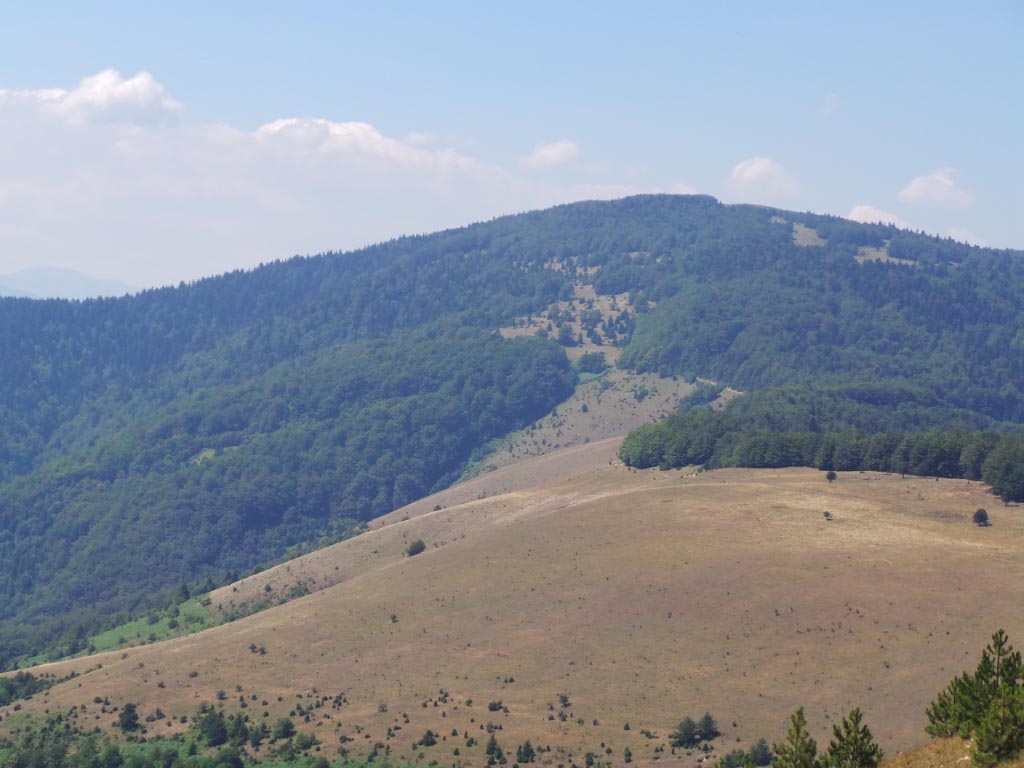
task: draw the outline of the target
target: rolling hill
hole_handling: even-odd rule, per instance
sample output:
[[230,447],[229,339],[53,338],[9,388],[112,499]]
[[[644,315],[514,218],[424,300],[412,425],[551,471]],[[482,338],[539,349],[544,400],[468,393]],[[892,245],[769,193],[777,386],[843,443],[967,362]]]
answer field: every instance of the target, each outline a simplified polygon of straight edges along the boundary
[[[572,397],[577,383],[617,358],[620,371],[693,381],[700,376],[740,390],[872,382],[895,410],[908,397],[929,402],[931,428],[951,414],[996,430],[1024,421],[1024,349],[1019,330],[1024,311],[1024,260],[1015,252],[982,249],[885,226],[750,206],[728,206],[706,196],[643,196],[605,203],[580,203],[396,241],[353,252],[287,260],[178,287],[83,302],[0,299],[0,653],[5,666],[45,650],[56,656],[82,650],[90,632],[171,602],[183,584],[223,583],[285,555],[347,537],[369,521],[454,482],[499,443]],[[524,441],[515,454],[541,450]],[[565,444],[555,425],[549,442]]]
[[[393,763],[480,765],[489,722],[506,751],[526,739],[553,748],[539,757],[543,765],[580,763],[588,751],[618,766],[627,746],[635,763],[694,765],[699,755],[670,755],[666,735],[683,716],[713,712],[722,726],[719,754],[763,737],[780,740],[788,713],[804,704],[818,737],[853,706],[863,707],[870,725],[890,754],[924,742],[924,707],[955,673],[975,663],[978,650],[997,625],[1020,638],[1024,523],[1013,508],[995,509],[983,484],[870,473],[843,473],[834,484],[809,469],[636,472],[610,460],[619,442],[613,439],[561,451],[476,478],[468,492],[482,498],[462,501],[450,491],[389,515],[357,537],[212,592],[213,609],[229,610],[244,601],[305,582],[313,593],[238,621],[169,642],[46,665],[32,672],[75,677],[0,713],[9,727],[30,712],[70,711],[75,724],[111,730],[120,707],[133,702],[147,719],[147,737],[178,733],[203,701],[268,722],[288,716],[317,737],[331,759],[343,745],[352,759],[366,758],[379,740]],[[969,522],[974,508],[988,504],[996,524],[982,529]],[[415,746],[427,728],[440,735],[436,747]],[[426,552],[409,558],[404,551],[415,538],[427,542]]]

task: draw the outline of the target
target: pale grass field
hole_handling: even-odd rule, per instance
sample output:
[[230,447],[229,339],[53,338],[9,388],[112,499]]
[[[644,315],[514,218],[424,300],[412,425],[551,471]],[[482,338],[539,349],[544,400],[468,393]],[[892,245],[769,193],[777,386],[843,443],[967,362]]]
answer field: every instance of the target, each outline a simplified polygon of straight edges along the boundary
[[[378,739],[392,747],[389,761],[481,765],[486,722],[500,723],[499,740],[507,752],[526,739],[554,748],[540,758],[546,765],[581,763],[586,751],[621,766],[623,747],[632,749],[635,765],[693,765],[697,757],[654,752],[681,717],[712,711],[725,731],[719,753],[764,737],[780,740],[792,710],[805,705],[814,736],[826,744],[831,724],[856,705],[890,755],[926,742],[924,708],[953,675],[973,666],[990,633],[1002,626],[1019,645],[1024,641],[1024,524],[1017,508],[1003,508],[980,484],[851,472],[829,485],[821,472],[806,469],[636,472],[607,461],[615,443],[582,447],[563,468],[564,478],[531,489],[525,474],[516,490],[409,517],[395,513],[382,526],[262,577],[285,584],[298,567],[327,588],[244,620],[162,644],[50,665],[37,671],[83,674],[24,704],[27,712],[87,705],[89,722],[108,729],[116,716],[91,703],[96,695],[138,703],[143,716],[158,708],[175,720],[225,690],[229,712],[255,693],[246,712],[257,719],[288,715],[300,696],[345,694],[348,705],[315,710],[308,725],[333,757],[340,735],[354,736],[353,755],[365,754]],[[253,585],[222,589],[214,598],[224,602],[263,589],[256,576]],[[411,747],[428,727],[447,738],[432,749]],[[981,530],[968,522],[975,508],[987,507],[995,525]],[[412,559],[402,553],[413,538],[424,538],[429,550]],[[184,728],[170,719],[149,725],[151,736]],[[571,698],[564,723],[557,718],[560,692]],[[488,712],[487,703],[500,700],[509,711]],[[464,732],[481,742],[467,750]],[[532,465],[542,475],[546,459]],[[442,689],[450,696],[434,706]]]
[[524,459],[547,455],[556,450],[623,435],[641,425],[660,420],[677,410],[682,399],[696,388],[681,378],[670,378],[651,373],[638,373],[612,368],[601,377],[579,385],[574,394],[550,413],[527,428],[510,435],[480,463],[480,470],[486,472],[520,462]]

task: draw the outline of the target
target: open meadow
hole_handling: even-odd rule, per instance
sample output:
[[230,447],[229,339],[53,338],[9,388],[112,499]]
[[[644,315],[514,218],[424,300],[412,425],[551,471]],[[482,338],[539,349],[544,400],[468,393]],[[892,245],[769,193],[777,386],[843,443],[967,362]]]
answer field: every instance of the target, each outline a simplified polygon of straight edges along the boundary
[[[803,704],[815,735],[825,741],[830,724],[857,705],[889,754],[926,742],[924,708],[953,675],[973,666],[991,631],[1003,626],[1018,644],[1024,636],[1024,524],[1016,507],[1002,507],[980,483],[845,472],[831,484],[810,469],[636,472],[608,460],[609,447],[595,443],[589,469],[579,456],[562,479],[413,516],[396,513],[366,534],[213,593],[215,607],[284,588],[300,569],[312,593],[239,621],[165,643],[52,664],[34,671],[78,676],[23,704],[23,712],[79,708],[79,717],[109,729],[119,703],[136,702],[142,715],[163,714],[147,725],[150,735],[175,733],[200,703],[222,701],[228,712],[244,706],[252,718],[291,716],[316,735],[332,758],[343,737],[353,756],[365,755],[380,741],[393,761],[481,764],[489,728],[507,751],[525,740],[553,748],[539,757],[544,764],[580,762],[588,751],[619,765],[628,746],[636,764],[694,764],[698,755],[672,754],[666,738],[680,718],[711,712],[724,730],[718,753],[765,738],[780,740],[789,714]],[[976,508],[987,507],[995,524],[987,529],[970,524]],[[414,746],[428,728],[440,736],[436,747]],[[417,538],[427,550],[411,558],[404,551]]]

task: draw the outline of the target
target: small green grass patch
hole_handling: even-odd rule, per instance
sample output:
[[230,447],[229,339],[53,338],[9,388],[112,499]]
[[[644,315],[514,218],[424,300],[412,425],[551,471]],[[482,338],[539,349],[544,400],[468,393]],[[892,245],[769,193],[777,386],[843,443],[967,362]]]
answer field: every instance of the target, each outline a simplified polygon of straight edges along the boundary
[[[138,618],[91,636],[86,642],[86,646],[78,656],[136,646],[188,635],[223,623],[223,619],[215,614],[208,606],[201,604],[206,596],[197,596],[177,605],[177,616],[173,608],[161,611],[152,611]],[[41,653],[27,659],[22,666],[31,666],[58,660],[49,654]]]

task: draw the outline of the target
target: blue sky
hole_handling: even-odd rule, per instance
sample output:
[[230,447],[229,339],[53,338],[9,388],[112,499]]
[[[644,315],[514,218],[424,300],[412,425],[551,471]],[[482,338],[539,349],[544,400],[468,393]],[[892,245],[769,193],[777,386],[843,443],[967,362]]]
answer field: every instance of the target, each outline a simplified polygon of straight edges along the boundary
[[339,249],[571,200],[646,192],[704,192],[726,200],[897,221],[907,226],[1000,247],[1024,248],[1024,56],[1019,45],[1024,16],[1020,3],[636,3],[245,3],[175,3],[156,11],[137,3],[24,4],[3,10],[0,24],[0,273],[42,265],[66,267],[143,286],[188,279],[300,253]]

